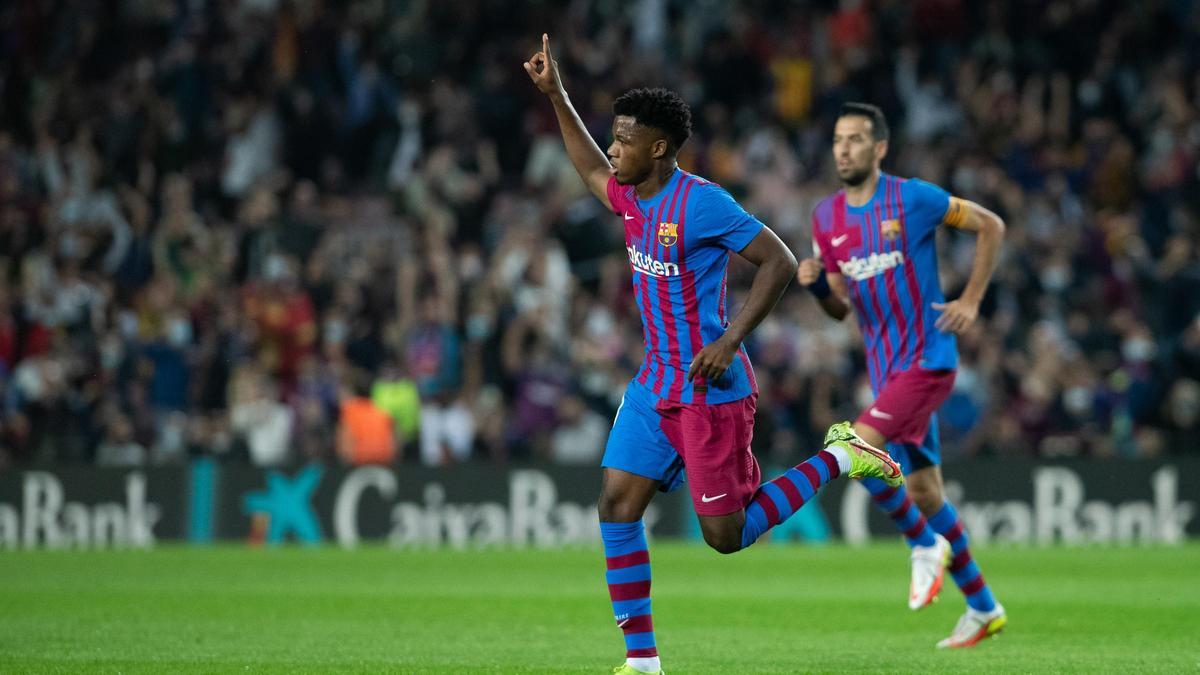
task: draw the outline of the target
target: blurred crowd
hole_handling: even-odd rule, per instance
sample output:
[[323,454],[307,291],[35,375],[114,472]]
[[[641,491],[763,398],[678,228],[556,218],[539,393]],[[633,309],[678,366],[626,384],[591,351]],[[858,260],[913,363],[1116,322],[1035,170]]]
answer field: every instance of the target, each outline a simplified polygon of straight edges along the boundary
[[[1009,226],[1005,250],[978,324],[960,341],[963,365],[939,420],[946,456],[1145,456],[1194,451],[1200,423],[1200,7],[1188,0],[971,2],[963,0],[770,2],[572,0],[568,3],[269,0],[10,0],[0,11],[0,466],[57,461],[126,466],[178,462],[200,454],[270,466],[311,460],[352,463],[516,461],[598,462],[616,405],[644,350],[619,223],[588,195],[565,156],[551,110],[520,66],[549,30],[571,96],[594,137],[606,144],[614,95],[637,84],[673,87],[692,105],[696,132],[680,156],[681,166],[722,184],[805,258],[812,207],[835,188],[829,136],[842,101],[876,102],[895,129],[885,170],[932,181],[998,212]],[[856,414],[870,399],[856,326],[826,319],[808,293],[794,286],[748,343],[762,389],[754,448],[766,462],[793,463],[814,451],[827,424]],[[941,233],[942,283],[951,298],[963,286],[972,261],[972,236]],[[730,303],[735,309],[754,269],[734,256]]]

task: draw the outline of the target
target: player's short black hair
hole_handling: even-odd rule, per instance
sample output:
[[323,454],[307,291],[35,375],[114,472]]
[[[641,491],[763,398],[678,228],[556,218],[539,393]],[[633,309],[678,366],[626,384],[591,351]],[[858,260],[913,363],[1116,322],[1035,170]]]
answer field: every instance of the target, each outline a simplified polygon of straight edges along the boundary
[[657,128],[666,134],[674,149],[678,150],[691,135],[691,113],[689,107],[677,93],[663,88],[638,88],[627,91],[616,99],[613,104],[613,114],[633,117],[640,125]]
[[842,106],[838,117],[853,116],[860,116],[868,118],[872,124],[872,135],[875,141],[889,140],[890,131],[885,117],[881,109],[875,105],[859,102],[846,102]]

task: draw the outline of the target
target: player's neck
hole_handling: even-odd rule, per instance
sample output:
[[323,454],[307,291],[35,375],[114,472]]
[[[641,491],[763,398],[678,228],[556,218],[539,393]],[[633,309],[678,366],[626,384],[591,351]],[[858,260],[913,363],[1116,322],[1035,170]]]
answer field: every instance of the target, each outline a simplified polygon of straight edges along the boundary
[[846,185],[844,189],[846,196],[846,204],[853,207],[860,207],[869,202],[876,192],[881,176],[880,170],[876,167],[862,183],[854,186]]
[[672,160],[654,168],[646,179],[636,185],[635,191],[639,199],[649,199],[658,193],[670,180],[677,168],[676,162]]

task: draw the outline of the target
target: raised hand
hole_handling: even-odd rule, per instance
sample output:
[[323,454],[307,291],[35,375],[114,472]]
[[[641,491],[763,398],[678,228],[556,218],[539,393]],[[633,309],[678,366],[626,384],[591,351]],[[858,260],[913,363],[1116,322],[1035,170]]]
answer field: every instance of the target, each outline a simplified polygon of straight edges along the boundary
[[548,34],[543,33],[543,39],[542,50],[534,53],[531,57],[523,66],[533,82],[542,93],[549,95],[563,92],[557,63],[553,58],[550,50]]

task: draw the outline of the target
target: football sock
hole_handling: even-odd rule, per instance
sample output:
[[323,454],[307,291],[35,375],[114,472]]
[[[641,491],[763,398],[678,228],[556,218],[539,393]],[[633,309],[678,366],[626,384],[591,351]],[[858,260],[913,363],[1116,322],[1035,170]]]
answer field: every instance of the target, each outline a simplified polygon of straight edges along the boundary
[[910,547],[918,546],[929,547],[936,545],[935,535],[922,514],[907,494],[904,486],[890,487],[883,480],[876,478],[864,478],[860,482],[869,492],[874,503],[895,522],[898,528],[904,535]]
[[661,665],[660,658],[656,656],[647,658],[627,658],[627,663],[636,670],[645,673],[651,673],[655,674],[661,672]]
[[840,475],[842,470],[834,450],[846,453],[837,447],[824,450],[775,479],[760,486],[745,511],[745,523],[743,527],[741,547],[746,548],[753,544],[764,532],[789,518],[805,503],[814,496],[821,486]]
[[987,612],[995,608],[995,600],[968,548],[968,537],[954,508],[946,500],[940,510],[929,518],[929,523],[932,528],[947,539],[951,546],[953,556],[949,567],[952,577],[965,596],[968,606],[979,611]]
[[[650,594],[651,571],[643,522],[639,521],[628,523],[601,522],[600,527],[606,558],[606,579],[616,622],[623,632],[627,650],[627,659],[658,659],[652,623]],[[641,666],[630,663],[638,670],[648,670]],[[655,667],[652,672],[657,672],[659,668]]]
[[844,448],[835,445],[825,449],[825,451],[833,455],[837,462],[840,473],[848,473],[852,467],[851,459],[848,452]]

